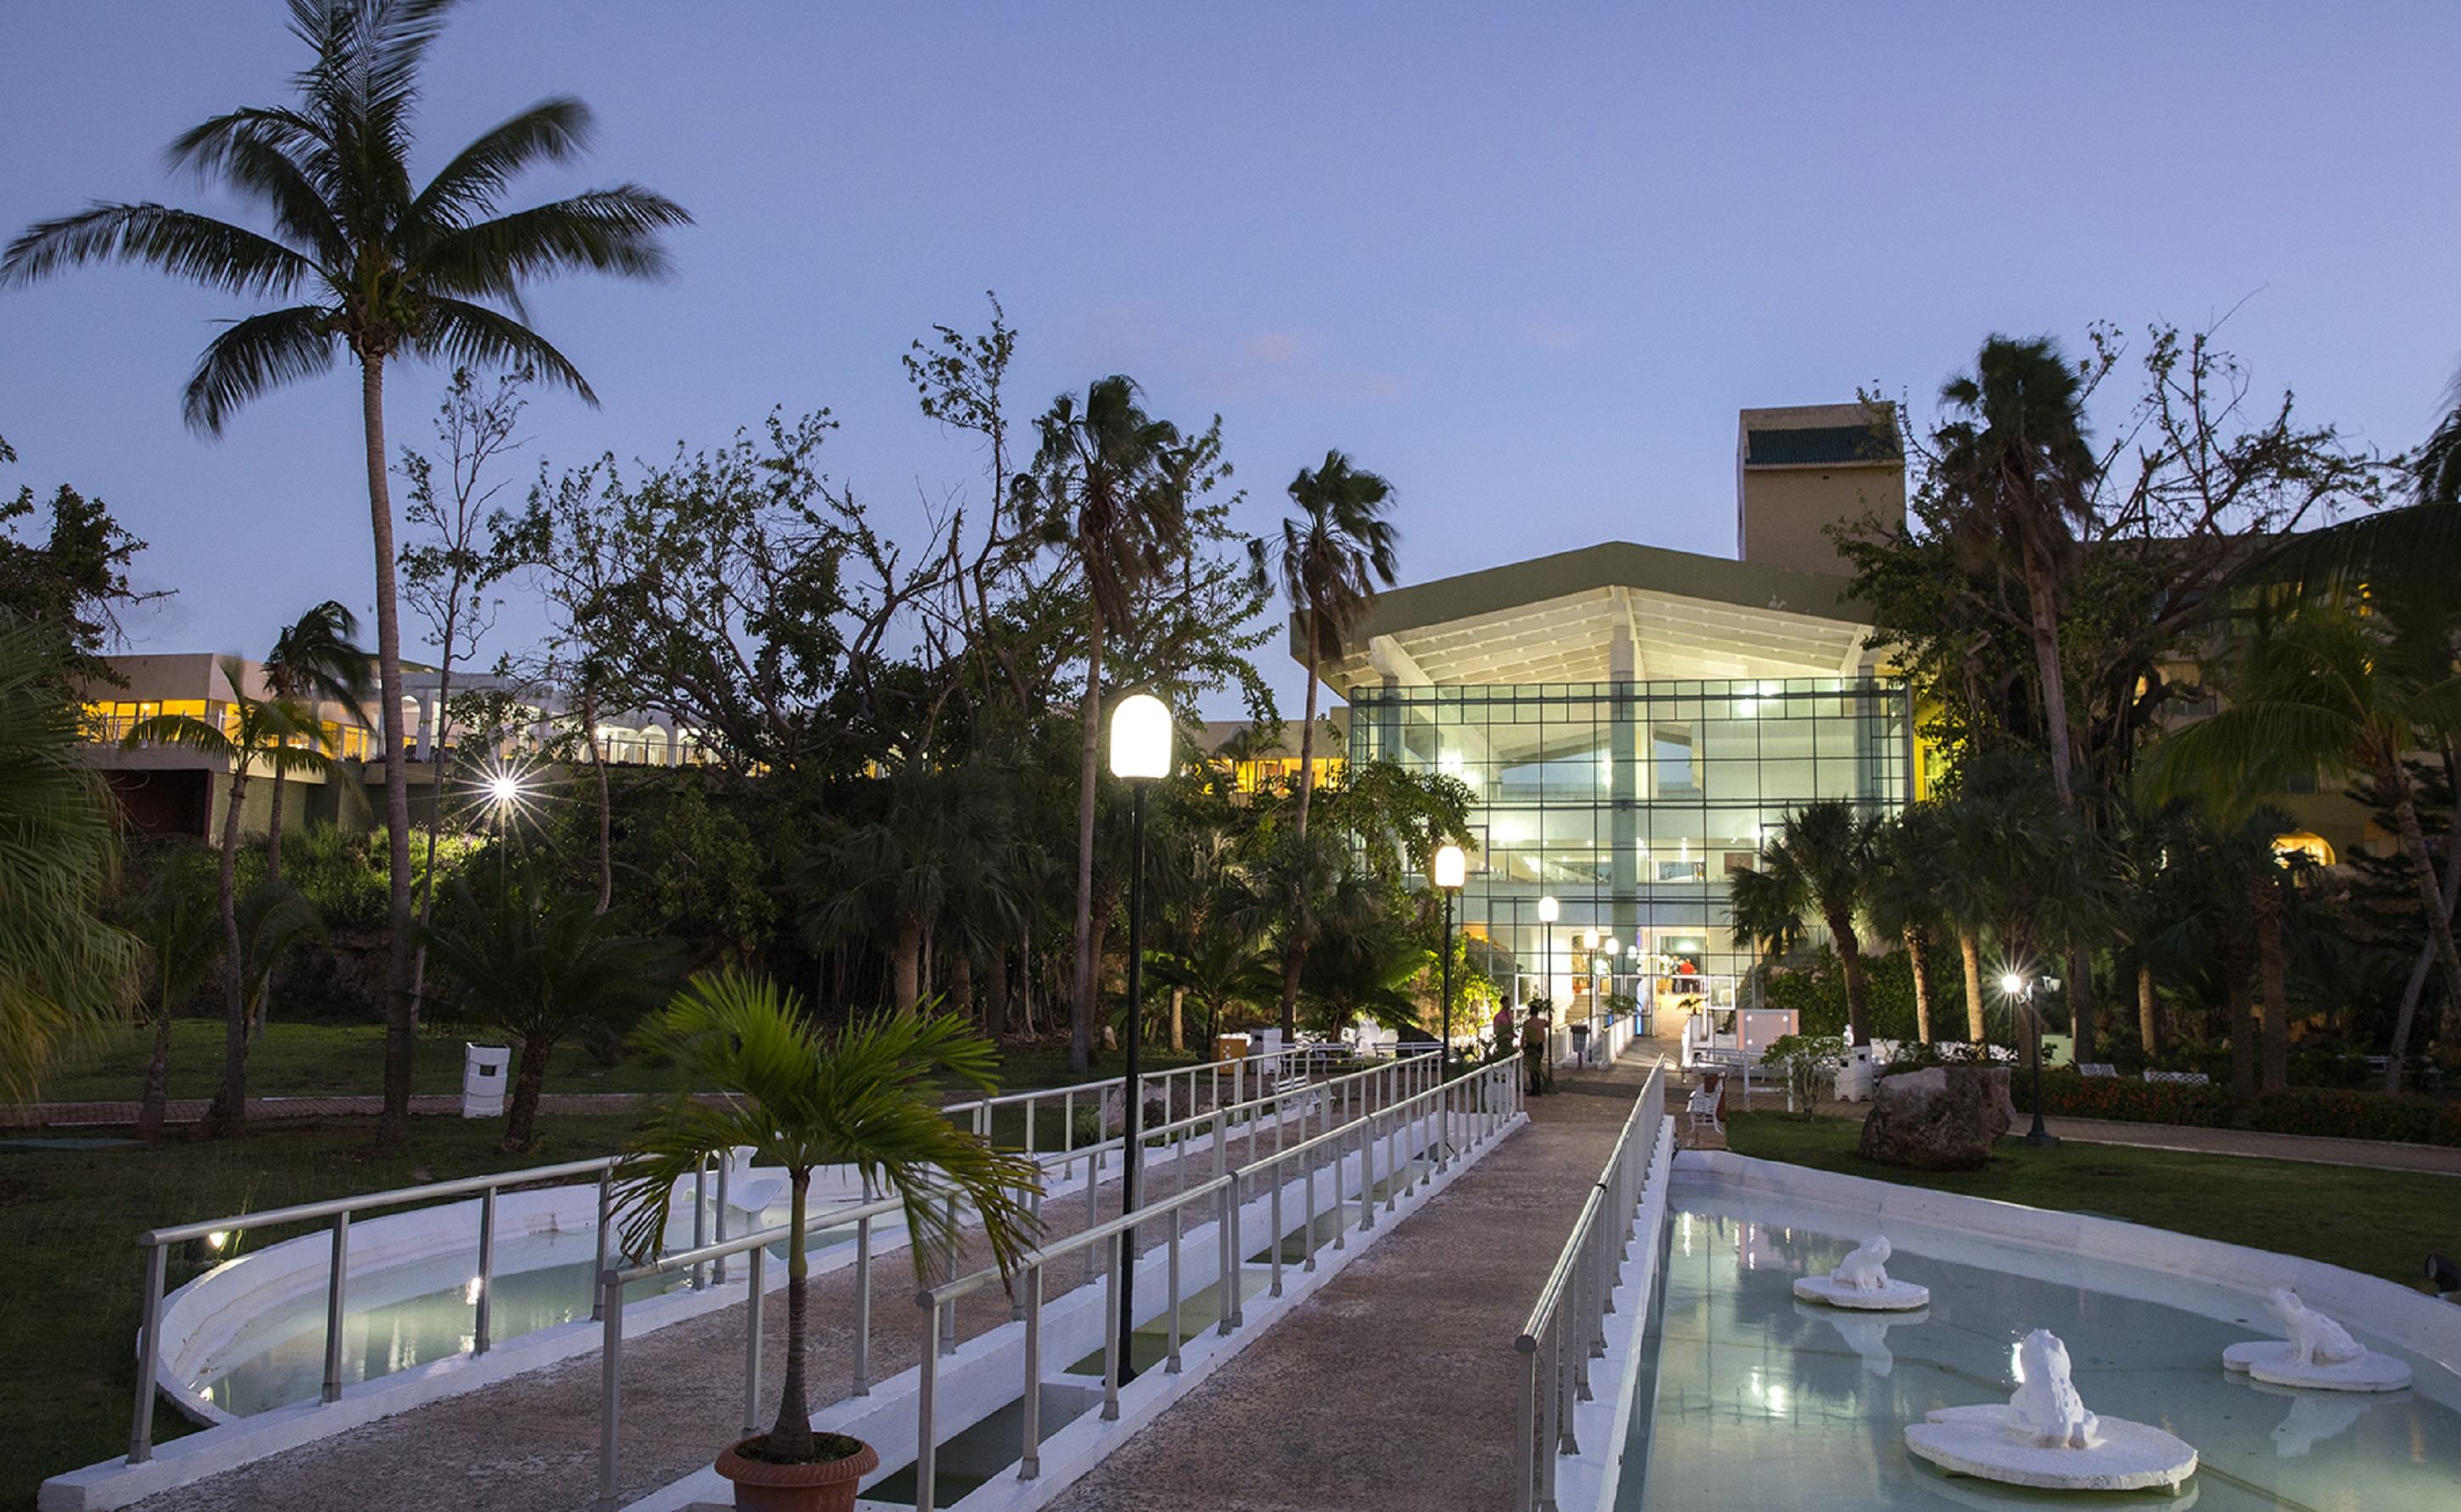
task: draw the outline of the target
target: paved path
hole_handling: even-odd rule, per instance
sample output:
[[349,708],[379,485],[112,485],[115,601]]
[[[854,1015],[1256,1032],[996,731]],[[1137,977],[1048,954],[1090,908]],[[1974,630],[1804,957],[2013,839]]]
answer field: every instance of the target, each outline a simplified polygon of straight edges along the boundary
[[[2461,1176],[2461,1148],[2391,1141],[2354,1139],[2228,1129],[2057,1117],[2045,1118],[2047,1130],[2063,1140],[2454,1176]],[[1823,1101],[1816,1110],[1821,1116],[1859,1120],[1868,1116],[1870,1105]],[[1754,1106],[1765,1109],[1784,1107],[1783,1095],[1756,1085]],[[1736,1110],[1739,1093],[1729,1099],[1729,1112]],[[1700,1142],[1687,1135],[1687,1145]]]
[[1065,1512],[1182,1512],[1194,1507],[1234,1507],[1246,1512],[1423,1512],[1510,1506],[1510,1431],[1515,1336],[1637,1096],[1649,1064],[1636,1053],[1611,1071],[1558,1072],[1558,1096],[1530,1099],[1531,1125],[1510,1137],[1222,1368],[1049,1504]]

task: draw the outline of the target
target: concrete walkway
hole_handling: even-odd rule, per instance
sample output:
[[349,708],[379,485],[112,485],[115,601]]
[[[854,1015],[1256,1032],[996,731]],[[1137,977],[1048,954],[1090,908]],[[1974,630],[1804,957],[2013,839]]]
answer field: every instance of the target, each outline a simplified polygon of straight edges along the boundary
[[1235,1507],[1247,1512],[1410,1511],[1509,1506],[1515,1336],[1637,1096],[1651,1062],[1633,1053],[1613,1070],[1558,1073],[1558,1095],[1530,1100],[1530,1126],[1510,1137],[1251,1346],[1049,1504],[1068,1512],[1182,1512],[1190,1507]]

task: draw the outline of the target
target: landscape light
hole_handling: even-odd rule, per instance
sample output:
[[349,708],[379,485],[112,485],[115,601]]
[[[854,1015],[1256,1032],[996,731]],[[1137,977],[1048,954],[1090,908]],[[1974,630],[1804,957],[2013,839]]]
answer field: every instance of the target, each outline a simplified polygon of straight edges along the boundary
[[501,774],[489,779],[487,785],[490,799],[501,806],[509,806],[518,802],[523,793],[522,785],[516,777],[509,774]]
[[1461,889],[1466,884],[1466,855],[1458,845],[1447,843],[1438,849],[1433,859],[1432,881],[1438,888],[1449,891]]
[[1552,895],[1544,895],[1537,901],[1537,916],[1541,922],[1550,925],[1556,923],[1560,915],[1560,905],[1558,900]]
[[2002,975],[2000,984],[2003,992],[2012,996],[2018,995],[2022,991],[2024,985],[2023,977],[2014,972],[2009,972]]
[[1115,777],[1132,779],[1158,779],[1171,775],[1171,717],[1167,708],[1158,697],[1143,692],[1129,695],[1117,706],[1112,716],[1110,764]]
[[208,1233],[205,1237],[206,1244],[212,1250],[221,1251],[228,1242],[229,1234],[225,1231],[217,1230]]

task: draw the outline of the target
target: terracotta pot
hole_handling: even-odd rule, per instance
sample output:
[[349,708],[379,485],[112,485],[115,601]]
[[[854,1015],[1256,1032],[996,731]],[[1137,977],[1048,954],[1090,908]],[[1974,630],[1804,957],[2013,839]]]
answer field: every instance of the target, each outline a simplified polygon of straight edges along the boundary
[[734,1505],[742,1512],[852,1512],[860,1480],[879,1465],[877,1451],[865,1442],[854,1455],[813,1463],[781,1464],[746,1457],[738,1451],[759,1441],[758,1437],[743,1440],[720,1454],[715,1465],[717,1472],[734,1485]]

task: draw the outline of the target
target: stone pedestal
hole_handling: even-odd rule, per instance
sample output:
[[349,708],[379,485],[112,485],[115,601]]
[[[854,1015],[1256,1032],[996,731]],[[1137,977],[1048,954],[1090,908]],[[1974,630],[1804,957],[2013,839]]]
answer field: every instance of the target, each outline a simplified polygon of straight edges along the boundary
[[1872,1110],[1864,1125],[1859,1146],[1861,1156],[1882,1163],[1921,1170],[1975,1170],[1986,1164],[1996,1141],[2009,1127],[2008,1072],[2000,1068],[1959,1065],[1931,1068],[1881,1077],[1873,1090]]

